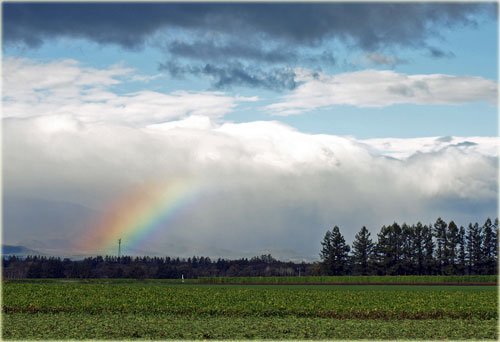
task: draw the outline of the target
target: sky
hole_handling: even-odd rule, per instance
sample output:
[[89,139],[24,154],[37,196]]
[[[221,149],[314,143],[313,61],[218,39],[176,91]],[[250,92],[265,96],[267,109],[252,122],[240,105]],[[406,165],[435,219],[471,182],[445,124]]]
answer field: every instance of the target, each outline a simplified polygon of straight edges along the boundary
[[382,225],[394,222],[431,223],[439,217],[464,225],[497,216],[498,192],[498,9],[496,3],[137,3],[2,3],[3,242],[58,255],[114,254],[118,237],[122,239],[125,253],[178,256],[245,257],[267,253],[283,259],[316,260],[325,231],[337,224],[349,243],[364,224],[371,231],[373,240]]

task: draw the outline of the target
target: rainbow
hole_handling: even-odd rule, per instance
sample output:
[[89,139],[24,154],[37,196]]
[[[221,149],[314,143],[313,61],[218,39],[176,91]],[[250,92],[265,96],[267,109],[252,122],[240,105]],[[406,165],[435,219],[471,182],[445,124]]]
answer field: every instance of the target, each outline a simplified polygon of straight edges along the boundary
[[169,182],[150,182],[122,196],[108,207],[104,215],[94,222],[81,238],[78,248],[83,251],[92,251],[99,254],[116,253],[117,239],[121,239],[123,248],[139,245],[146,239],[159,233],[178,216],[177,214],[189,209],[195,203],[200,196],[202,187],[198,181],[177,179]]

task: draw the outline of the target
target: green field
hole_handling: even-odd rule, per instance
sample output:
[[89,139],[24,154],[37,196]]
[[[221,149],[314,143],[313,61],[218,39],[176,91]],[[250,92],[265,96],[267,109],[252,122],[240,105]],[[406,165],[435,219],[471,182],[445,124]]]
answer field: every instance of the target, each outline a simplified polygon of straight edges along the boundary
[[498,303],[496,286],[437,286],[315,285],[224,285],[176,284],[160,281],[95,280],[86,282],[61,280],[30,282],[3,282],[3,339],[10,339],[207,339],[246,339],[250,338],[297,339],[497,339]]
[[293,277],[213,277],[201,278],[193,280],[197,283],[218,284],[254,284],[258,283],[281,284],[333,284],[337,283],[350,284],[444,284],[477,283],[497,283],[499,276],[493,275],[448,276],[422,276],[410,275],[408,276],[315,276]]

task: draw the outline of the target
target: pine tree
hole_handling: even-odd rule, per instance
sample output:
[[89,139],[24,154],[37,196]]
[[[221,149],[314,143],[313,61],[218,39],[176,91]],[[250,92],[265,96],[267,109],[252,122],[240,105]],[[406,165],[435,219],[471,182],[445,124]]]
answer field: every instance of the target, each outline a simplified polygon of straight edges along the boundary
[[348,255],[350,248],[345,242],[344,238],[340,232],[339,227],[335,226],[331,232],[326,231],[325,237],[322,243],[323,248],[320,254],[321,258],[323,261],[323,267],[327,274],[334,275],[345,275],[348,271]]
[[332,235],[331,231],[327,230],[324,237],[323,241],[321,242],[322,248],[320,253],[320,257],[322,261],[321,265],[323,270],[326,274],[330,274],[330,268],[333,262],[332,260],[333,250],[331,239],[332,239],[331,235]]
[[493,227],[491,220],[488,218],[484,224],[482,228],[483,233],[482,260],[482,265],[481,274],[495,274],[496,268],[495,251],[496,247],[495,242]]
[[446,232],[447,224],[439,217],[436,221],[434,225],[434,229],[433,233],[436,240],[436,261],[438,268],[439,274],[443,274],[445,268],[447,264],[445,256],[446,240]]
[[402,232],[402,228],[395,221],[391,227],[391,243],[394,253],[394,262],[391,273],[396,275],[400,275],[404,274],[403,257],[403,247],[404,241]]
[[414,252],[414,260],[415,264],[414,266],[415,274],[421,275],[425,274],[424,261],[425,256],[424,255],[425,248],[424,241],[424,227],[420,221],[414,226],[412,227],[413,233],[412,248]]
[[432,275],[436,273],[436,262],[434,258],[434,251],[435,245],[433,240],[432,229],[430,224],[429,226],[425,225],[422,230],[422,234],[424,242],[425,253],[424,264],[425,274]]
[[390,275],[396,275],[403,274],[402,254],[403,250],[402,235],[401,227],[395,222],[389,226],[383,226],[378,236],[378,239],[376,247],[378,264],[383,274]]
[[458,247],[457,274],[460,275],[465,275],[466,273],[467,268],[466,259],[467,256],[466,251],[466,245],[465,230],[463,226],[461,226],[459,230],[458,241]]
[[377,235],[376,253],[377,266],[381,274],[388,275],[390,271],[392,264],[392,252],[389,240],[390,229],[384,225],[381,227],[380,231]]
[[353,242],[353,255],[352,257],[354,270],[354,274],[367,275],[371,273],[372,254],[373,252],[374,244],[370,238],[370,233],[364,225],[359,233],[355,235],[355,239]]
[[415,231],[414,226],[410,226],[403,222],[401,229],[401,246],[402,244],[401,260],[402,270],[403,274],[414,274],[415,270],[415,264],[416,254],[414,249]]
[[386,263],[386,257],[384,249],[385,245],[384,240],[383,242],[384,237],[382,232],[386,230],[387,228],[385,225],[381,227],[380,231],[377,235],[377,241],[374,246],[372,254],[373,262],[373,268],[374,274],[379,275],[383,275],[387,274]]
[[476,222],[473,226],[471,222],[468,227],[467,235],[466,236],[467,244],[468,274],[480,274],[482,266],[482,242],[481,229]]
[[445,261],[444,274],[449,275],[453,275],[457,273],[457,265],[456,267],[457,259],[457,246],[459,242],[459,230],[457,226],[454,221],[450,221],[450,222],[446,231],[446,235],[444,249],[444,257]]

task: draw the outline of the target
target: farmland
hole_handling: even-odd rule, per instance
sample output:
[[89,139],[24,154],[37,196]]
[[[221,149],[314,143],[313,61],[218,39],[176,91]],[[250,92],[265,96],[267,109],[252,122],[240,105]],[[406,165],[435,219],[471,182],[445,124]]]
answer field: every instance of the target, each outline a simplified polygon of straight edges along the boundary
[[380,284],[395,285],[399,284],[414,285],[420,284],[422,285],[477,284],[487,284],[496,285],[498,276],[494,275],[480,275],[458,276],[424,276],[411,275],[407,276],[316,276],[294,277],[212,277],[193,279],[196,283],[209,284],[308,284]]
[[35,282],[5,282],[3,286],[3,338],[8,339],[76,339],[80,338],[113,339],[151,338],[155,339],[190,338],[242,339],[247,338],[300,338],[357,339],[361,338],[420,339],[460,338],[497,339],[497,290],[495,286],[402,286],[350,285],[346,286],[324,285],[222,285],[184,284],[165,281],[129,281],[97,280],[81,282],[52,280]]

